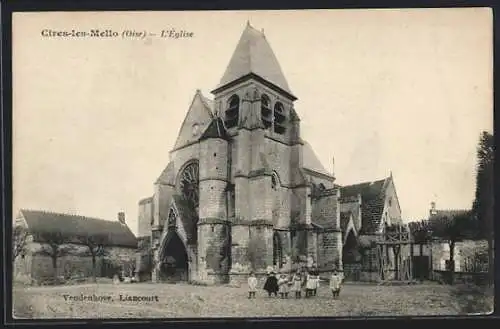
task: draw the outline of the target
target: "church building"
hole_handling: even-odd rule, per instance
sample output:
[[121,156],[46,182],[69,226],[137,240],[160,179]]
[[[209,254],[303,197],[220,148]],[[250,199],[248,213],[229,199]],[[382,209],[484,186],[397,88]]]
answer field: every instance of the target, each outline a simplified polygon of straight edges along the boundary
[[311,147],[301,136],[299,115],[294,106],[297,99],[290,87],[264,33],[254,28],[248,23],[243,32],[220,82],[212,91],[213,101],[197,90],[181,127],[167,165],[154,184],[154,195],[139,201],[139,238],[149,239],[152,253],[151,277],[153,281],[174,280],[212,282],[227,282],[247,277],[250,270],[261,274],[271,267],[278,271],[288,271],[299,265],[316,266],[321,272],[342,269],[343,246],[352,227],[358,241],[358,232],[370,234],[357,218],[357,213],[348,209],[350,200],[341,200],[341,187],[335,183],[335,175],[324,168]]
[[334,184],[334,174],[325,170],[308,143],[301,138],[299,117],[293,103],[297,98],[292,92],[264,33],[247,24],[219,84],[212,90],[213,100],[208,99],[198,90],[195,94],[170,155],[170,161],[155,183],[153,196],[139,202],[139,235],[150,235],[153,258],[152,281],[160,281],[173,276],[180,280],[219,282],[227,282],[232,278],[242,277],[252,271],[261,272],[272,266],[277,270],[287,267],[301,259],[323,269],[341,267],[342,235],[340,228],[340,188]]

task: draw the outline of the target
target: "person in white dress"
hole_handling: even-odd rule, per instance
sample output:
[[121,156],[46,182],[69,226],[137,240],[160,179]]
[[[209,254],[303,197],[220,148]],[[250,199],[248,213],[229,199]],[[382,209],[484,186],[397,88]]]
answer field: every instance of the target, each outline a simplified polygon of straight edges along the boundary
[[316,282],[315,277],[312,272],[308,272],[307,274],[306,281],[306,298],[311,297],[313,294],[314,288],[315,290]]
[[297,271],[293,276],[291,281],[292,283],[291,291],[295,292],[295,298],[299,299],[301,298],[302,282],[302,276],[300,270],[297,270]]
[[330,288],[332,292],[333,298],[338,299],[341,288],[342,278],[340,274],[335,270],[334,271],[331,276],[330,281]]
[[279,279],[278,282],[280,297],[283,298],[288,298],[289,289],[288,286],[288,279],[286,275],[285,274],[281,274]]
[[251,272],[248,279],[248,293],[249,291],[248,299],[255,298],[255,297],[257,286],[258,281],[253,272]]

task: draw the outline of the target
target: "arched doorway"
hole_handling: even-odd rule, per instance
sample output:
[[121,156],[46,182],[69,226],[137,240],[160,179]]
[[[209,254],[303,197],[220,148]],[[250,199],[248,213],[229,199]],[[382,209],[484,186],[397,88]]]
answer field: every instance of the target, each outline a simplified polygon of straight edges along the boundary
[[170,229],[166,235],[161,254],[161,276],[162,280],[171,281],[188,281],[188,255],[184,244],[175,230]]
[[342,260],[344,271],[344,275],[347,280],[356,281],[360,280],[361,262],[361,255],[358,248],[358,242],[354,234],[354,232],[351,228],[348,233],[347,237],[342,250]]
[[280,235],[276,232],[274,232],[273,237],[273,267],[274,265],[278,269],[282,267],[283,263],[283,255],[282,244]]

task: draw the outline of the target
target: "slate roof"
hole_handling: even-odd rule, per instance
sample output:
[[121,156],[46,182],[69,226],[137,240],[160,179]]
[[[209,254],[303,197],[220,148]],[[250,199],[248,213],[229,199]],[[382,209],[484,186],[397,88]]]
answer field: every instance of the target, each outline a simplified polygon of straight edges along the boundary
[[41,242],[36,234],[41,233],[59,232],[69,239],[69,242],[78,243],[77,236],[83,232],[87,234],[106,237],[106,246],[116,246],[136,248],[138,243],[136,238],[127,225],[124,225],[117,221],[111,221],[75,215],[23,209],[20,211],[28,226],[29,231],[33,234],[36,242]]
[[218,89],[238,79],[252,73],[262,78],[290,94],[292,94],[287,81],[282,71],[277,59],[266,38],[263,32],[259,31],[248,24],[243,32],[220,82],[216,89]]
[[346,198],[351,198],[361,194],[362,201],[361,206],[362,223],[360,233],[363,234],[371,234],[375,233],[380,225],[382,219],[382,215],[385,203],[385,190],[387,179],[383,179],[372,182],[367,182],[341,187],[341,199]]
[[332,176],[332,174],[327,171],[321,162],[318,158],[310,144],[304,141],[303,150],[303,167],[312,171],[320,173],[325,175]]

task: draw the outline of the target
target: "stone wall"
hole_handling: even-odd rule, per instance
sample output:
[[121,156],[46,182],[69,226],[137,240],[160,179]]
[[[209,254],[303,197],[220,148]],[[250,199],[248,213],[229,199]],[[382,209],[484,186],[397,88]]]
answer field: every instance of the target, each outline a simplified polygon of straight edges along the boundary
[[224,282],[228,281],[229,268],[231,265],[229,258],[224,258],[221,254],[225,245],[227,242],[227,234],[231,234],[231,229],[229,225],[219,222],[221,223],[202,223],[198,225],[198,276],[196,279],[201,281],[220,282]]
[[[455,260],[455,272],[463,272],[466,268],[466,263],[473,255],[476,250],[483,248],[483,252],[487,252],[487,245],[486,241],[482,240],[478,241],[467,240],[458,242],[455,245],[454,262]],[[448,243],[444,243],[434,242],[432,245],[432,266],[433,270],[438,271],[443,271],[447,270],[446,264],[450,257],[450,249]]]
[[[70,277],[76,275],[81,275],[87,277],[92,276],[92,257],[88,255],[88,247],[79,245],[67,245],[64,247],[68,250],[68,254],[57,258],[57,276],[61,276]],[[27,268],[31,268],[31,276],[35,281],[54,276],[54,270],[51,257],[38,253],[42,248],[42,244],[34,243],[30,247],[32,254],[27,261],[28,263],[31,257],[31,264],[26,264]],[[107,256],[96,257],[96,273],[99,277],[102,272],[103,260],[112,260],[116,264],[128,264],[135,263],[136,257],[136,248],[111,247],[106,247]]]
[[138,222],[138,237],[147,236],[151,234],[151,222],[153,218],[153,197],[139,201]]
[[321,234],[319,238],[320,257],[319,258],[318,267],[326,269],[330,269],[338,267],[342,268],[342,248],[343,246],[341,232],[332,231],[328,231]]

